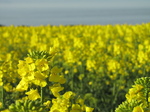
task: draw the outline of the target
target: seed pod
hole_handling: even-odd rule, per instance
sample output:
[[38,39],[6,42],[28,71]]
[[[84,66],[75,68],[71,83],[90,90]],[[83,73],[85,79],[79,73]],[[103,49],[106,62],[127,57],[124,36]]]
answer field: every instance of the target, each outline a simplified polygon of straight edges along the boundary
[[15,103],[16,106],[20,106],[21,104],[21,102],[17,101]]
[[22,112],[26,112],[25,108],[22,104],[21,107]]
[[15,105],[13,104],[9,106],[10,111],[11,110],[14,110],[15,109]]
[[34,105],[31,109],[31,110],[35,110],[36,108]]
[[21,110],[21,105],[16,106],[18,105],[15,106],[17,111],[14,112],[18,112],[18,110]]
[[24,107],[27,107],[29,102],[28,100],[25,100],[23,104],[24,104]]
[[28,109],[31,109],[33,105],[33,102],[31,101],[29,101],[28,105]]
[[43,109],[42,106],[39,110],[39,112],[42,112]]

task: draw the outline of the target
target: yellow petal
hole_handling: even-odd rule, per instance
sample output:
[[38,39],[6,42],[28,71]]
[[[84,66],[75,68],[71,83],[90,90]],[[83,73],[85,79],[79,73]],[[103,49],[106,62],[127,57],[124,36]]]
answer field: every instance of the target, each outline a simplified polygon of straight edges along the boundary
[[25,57],[26,63],[29,63],[27,64],[32,63],[33,63],[33,59],[31,57],[27,57],[26,59]]
[[17,91],[24,91],[28,89],[28,82],[24,77],[19,83],[16,88]]
[[50,87],[50,89],[55,97],[57,97],[61,95],[58,93],[64,89],[64,87],[62,87],[58,84],[54,84],[54,85]]
[[49,81],[54,82],[58,82],[59,80],[59,75],[55,74],[51,74],[49,78]]
[[36,85],[43,87],[45,87],[47,84],[48,83],[44,80],[39,78],[35,78],[35,79],[31,81]]
[[40,98],[40,96],[36,88],[35,90],[33,89],[29,89],[31,90],[25,93],[26,94],[27,94],[29,99],[31,100],[35,100],[39,98]]
[[85,110],[86,108],[86,112],[93,112],[94,108],[88,107],[86,106]]
[[134,108],[132,112],[144,112],[144,111],[141,106],[138,106],[134,107]]
[[41,71],[45,71],[49,69],[48,62],[46,59],[38,59],[38,61],[37,59],[35,63],[36,65],[38,70]]
[[52,75],[53,74],[57,74],[61,72],[63,70],[61,69],[56,66],[54,66],[51,70]]

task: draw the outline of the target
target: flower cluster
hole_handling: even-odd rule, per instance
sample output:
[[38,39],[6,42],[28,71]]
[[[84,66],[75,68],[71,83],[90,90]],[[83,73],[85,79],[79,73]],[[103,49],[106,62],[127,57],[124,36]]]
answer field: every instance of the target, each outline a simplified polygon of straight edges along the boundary
[[[61,112],[91,112],[95,109],[90,107],[89,107],[85,105],[83,99],[77,98],[79,99],[75,99],[75,93],[71,92],[73,91],[69,91],[67,92],[62,95],[61,95],[55,99],[52,100],[52,106],[50,110],[50,112],[56,112],[54,111]],[[75,103],[74,103],[70,100],[75,100]]]
[[[30,100],[35,100],[41,97],[40,96],[38,93],[37,89],[35,89],[31,88],[33,86],[31,85],[39,86],[44,88],[44,87],[48,86],[51,91],[52,92],[54,96],[58,96],[59,94],[58,92],[64,89],[60,84],[64,84],[66,81],[66,80],[63,75],[59,75],[59,74],[61,71],[62,70],[55,66],[51,69],[50,68],[49,61],[49,57],[51,57],[47,54],[49,53],[37,51],[29,54],[30,57],[25,58],[25,60],[19,60],[18,68],[18,72],[21,78],[21,80],[17,86],[16,89],[16,91],[27,91],[29,88],[30,86],[30,91],[26,92]],[[53,82],[53,84],[51,83],[49,82]],[[33,95],[34,93],[34,97]]]
[[24,91],[28,89],[29,84],[33,84],[32,83],[39,86],[44,87],[47,85],[46,79],[48,76],[49,69],[48,62],[46,59],[37,59],[35,62],[32,58],[28,57],[24,59],[26,60],[24,61],[20,60],[18,66],[18,72],[21,78],[21,80],[19,84],[17,85],[16,90],[19,91]]
[[141,77],[143,78],[138,78],[135,82],[135,86],[134,84],[130,90],[129,88],[129,92],[126,95],[126,101],[119,105],[119,106],[116,110],[115,112],[128,112],[126,111],[131,112],[150,112],[150,87],[149,83],[150,85],[150,77]]

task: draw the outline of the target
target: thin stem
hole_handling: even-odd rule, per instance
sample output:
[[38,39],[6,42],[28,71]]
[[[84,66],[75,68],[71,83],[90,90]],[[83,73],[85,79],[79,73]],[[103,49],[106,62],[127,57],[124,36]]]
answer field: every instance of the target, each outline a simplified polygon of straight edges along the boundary
[[4,102],[4,90],[3,85],[1,89],[2,90],[1,94],[2,92],[1,96],[2,94],[2,107],[3,109],[5,105]]
[[148,100],[149,96],[149,92],[150,91],[146,90],[146,97],[147,107],[149,107],[149,101]]
[[41,104],[43,104],[43,87],[41,87]]

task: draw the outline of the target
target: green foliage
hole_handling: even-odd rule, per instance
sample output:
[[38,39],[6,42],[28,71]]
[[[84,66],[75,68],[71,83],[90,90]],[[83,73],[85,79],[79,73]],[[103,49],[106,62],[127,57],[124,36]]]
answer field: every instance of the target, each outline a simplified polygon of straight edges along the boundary
[[32,101],[27,99],[28,100],[19,100],[21,101],[17,100],[14,102],[16,103],[14,103],[9,106],[9,110],[12,112],[46,112],[49,110],[46,110],[46,107],[41,105],[41,102],[37,100],[36,101]]

